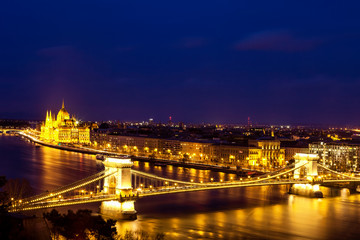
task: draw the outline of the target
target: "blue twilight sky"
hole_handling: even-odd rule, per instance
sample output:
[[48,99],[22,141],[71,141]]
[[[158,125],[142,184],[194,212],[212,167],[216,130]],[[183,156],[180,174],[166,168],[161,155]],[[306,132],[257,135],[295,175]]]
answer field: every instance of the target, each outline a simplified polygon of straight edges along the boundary
[[360,121],[360,45],[360,1],[239,1],[197,1],[129,1],[123,0],[105,1],[30,1],[2,0],[0,6],[0,118],[44,119],[46,108],[57,112],[64,97],[67,110],[84,120],[145,120],[151,118],[164,123],[171,114],[174,121],[197,122],[246,123],[248,115],[256,123],[288,124],[307,123],[338,125],[358,125]]

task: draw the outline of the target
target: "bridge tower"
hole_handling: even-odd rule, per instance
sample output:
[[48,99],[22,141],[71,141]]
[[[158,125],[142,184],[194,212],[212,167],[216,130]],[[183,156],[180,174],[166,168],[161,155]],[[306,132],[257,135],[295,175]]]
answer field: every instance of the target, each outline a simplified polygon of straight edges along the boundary
[[133,163],[130,158],[108,158],[104,161],[105,171],[105,175],[112,174],[108,177],[104,178],[104,182],[103,189],[104,194],[116,194],[119,200],[113,201],[106,201],[102,202],[100,209],[103,214],[108,216],[112,218],[136,219],[136,211],[134,205],[135,199],[132,192],[131,169]]
[[105,175],[112,174],[110,173],[116,172],[108,177],[104,179],[104,194],[115,194],[120,196],[122,195],[131,193],[132,188],[131,179],[131,168],[133,165],[131,159],[121,158],[108,158],[104,161],[105,171]]
[[[309,178],[313,178],[318,176],[317,165],[318,160],[319,158],[317,154],[310,154],[300,153],[296,153],[294,157],[295,161],[295,168],[305,164],[304,168],[303,169],[305,170],[303,175],[308,177]],[[296,179],[300,178],[302,168],[300,168],[294,171],[294,178]]]

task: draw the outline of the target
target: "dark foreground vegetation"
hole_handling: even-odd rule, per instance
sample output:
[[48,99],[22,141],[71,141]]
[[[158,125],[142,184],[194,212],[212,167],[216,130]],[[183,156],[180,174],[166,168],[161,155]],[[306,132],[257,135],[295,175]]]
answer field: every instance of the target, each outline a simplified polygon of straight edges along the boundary
[[69,210],[67,214],[61,214],[56,210],[54,209],[50,212],[44,213],[44,217],[49,223],[51,234],[51,239],[60,239],[60,235],[68,239],[99,239],[106,240],[110,239],[123,240],[149,240],[153,239],[157,240],[161,240],[165,239],[165,235],[161,233],[158,233],[154,235],[151,235],[144,231],[128,231],[123,235],[118,235],[116,229],[115,225],[116,221],[112,220],[105,220],[99,216],[93,216],[90,210],[78,210],[75,214],[73,211]]

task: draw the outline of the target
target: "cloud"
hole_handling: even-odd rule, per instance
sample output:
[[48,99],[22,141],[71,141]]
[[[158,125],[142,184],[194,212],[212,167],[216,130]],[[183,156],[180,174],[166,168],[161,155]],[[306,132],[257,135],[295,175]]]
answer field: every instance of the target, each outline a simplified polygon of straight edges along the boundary
[[201,37],[187,37],[180,40],[179,46],[183,48],[196,48],[201,47],[205,45],[206,45],[206,39]]
[[263,32],[258,32],[250,35],[245,38],[239,42],[235,45],[235,49],[242,51],[252,50],[263,51],[272,51],[293,52],[304,51],[313,49],[322,42],[318,39],[314,39],[298,38],[294,36],[290,33],[286,31],[261,31]]

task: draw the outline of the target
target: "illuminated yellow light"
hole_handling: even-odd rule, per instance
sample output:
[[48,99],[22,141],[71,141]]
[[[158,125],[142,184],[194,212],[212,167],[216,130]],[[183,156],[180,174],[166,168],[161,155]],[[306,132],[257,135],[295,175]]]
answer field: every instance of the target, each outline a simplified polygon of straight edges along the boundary
[[122,211],[129,212],[133,212],[135,211],[134,206],[134,201],[125,201],[127,202],[123,202],[121,205],[122,209]]
[[113,158],[108,158],[107,157],[106,162],[115,163],[128,164],[132,164],[132,163],[131,159],[127,159]]

